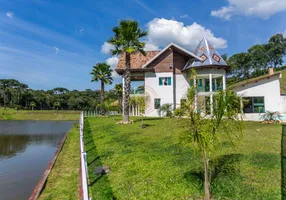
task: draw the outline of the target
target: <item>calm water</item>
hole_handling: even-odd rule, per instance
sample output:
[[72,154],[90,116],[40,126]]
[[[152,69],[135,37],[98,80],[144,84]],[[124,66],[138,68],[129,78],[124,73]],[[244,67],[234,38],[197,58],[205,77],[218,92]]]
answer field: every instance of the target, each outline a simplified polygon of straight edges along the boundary
[[63,138],[64,134],[71,128],[74,122],[70,121],[0,121],[0,200],[25,200],[29,198],[35,187],[56,151],[58,146]]

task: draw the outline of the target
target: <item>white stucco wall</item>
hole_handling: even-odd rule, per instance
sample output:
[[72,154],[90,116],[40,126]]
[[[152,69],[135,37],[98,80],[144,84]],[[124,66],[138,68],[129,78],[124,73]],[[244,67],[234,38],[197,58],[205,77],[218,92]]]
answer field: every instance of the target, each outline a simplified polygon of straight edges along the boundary
[[280,109],[280,113],[282,114],[286,114],[286,96],[280,96],[280,106],[281,104]]
[[[149,72],[145,73],[145,92],[148,97],[149,97],[149,102],[146,104],[148,105],[146,111],[145,110],[145,115],[150,116],[158,116],[157,108],[156,110],[154,107],[154,99],[156,98],[160,98],[161,100],[161,105],[168,103],[174,104],[173,103],[173,86],[174,82],[172,73],[156,73]],[[160,86],[159,83],[159,77],[171,77],[171,85],[169,86]]]
[[[163,72],[159,73],[147,72],[145,74],[145,92],[149,98],[147,109],[145,111],[145,115],[148,116],[158,116],[158,111],[154,107],[154,99],[156,98],[160,98],[161,100],[161,105],[168,103],[173,104],[174,102],[174,98],[173,94],[174,88],[174,80],[175,82],[175,95],[176,107],[177,109],[180,105],[181,99],[185,99],[187,91],[190,86],[190,82],[188,78],[186,73],[180,74],[175,74],[175,79],[172,72]],[[218,75],[221,76],[226,73],[224,69],[202,69],[197,71],[198,75],[205,75],[207,78],[210,72],[214,75]],[[171,85],[169,86],[160,86],[159,83],[159,77],[171,77]]]
[[180,105],[181,99],[186,99],[186,95],[187,91],[190,86],[190,82],[187,77],[187,74],[183,73],[185,74],[177,74],[175,75],[176,79],[176,107],[178,108]]
[[[243,97],[264,97],[264,101],[265,111],[278,111],[282,114],[285,113],[285,100],[283,103],[282,98],[280,95],[280,85],[279,76],[277,75],[267,79],[260,80],[257,82],[238,87],[233,90]],[[244,114],[244,119],[247,120],[253,120],[255,121],[260,119],[260,115],[257,113],[252,113],[250,114]]]

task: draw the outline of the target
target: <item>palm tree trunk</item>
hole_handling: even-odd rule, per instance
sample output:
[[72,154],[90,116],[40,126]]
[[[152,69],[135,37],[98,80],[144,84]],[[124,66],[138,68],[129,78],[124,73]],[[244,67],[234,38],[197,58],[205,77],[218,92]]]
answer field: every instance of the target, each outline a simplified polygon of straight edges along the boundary
[[206,153],[205,149],[204,151],[203,149],[203,154],[204,170],[204,186],[205,196],[205,200],[209,200],[211,199],[210,192],[210,187],[209,172],[208,174],[209,170],[209,164],[208,159]]
[[129,120],[129,108],[130,92],[131,80],[130,63],[130,54],[128,53],[126,53],[126,67],[124,75],[125,79],[124,86],[124,91],[123,98],[124,108],[123,112],[124,112],[123,116],[123,120],[124,122],[128,122]]
[[101,115],[104,115],[105,114],[104,105],[104,83],[105,82],[101,81]]

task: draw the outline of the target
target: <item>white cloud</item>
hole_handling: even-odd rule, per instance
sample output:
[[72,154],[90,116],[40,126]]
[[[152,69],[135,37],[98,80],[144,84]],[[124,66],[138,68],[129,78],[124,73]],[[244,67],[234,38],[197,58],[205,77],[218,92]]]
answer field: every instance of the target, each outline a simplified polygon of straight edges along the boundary
[[110,54],[112,49],[113,51],[114,49],[114,45],[111,44],[107,42],[103,42],[105,43],[101,46],[101,52],[105,54]]
[[13,12],[9,11],[7,13],[6,11],[6,16],[9,18],[13,18],[14,14]]
[[59,50],[59,48],[55,47],[52,48],[54,49],[56,54],[58,54]]
[[286,31],[285,29],[283,36],[286,38]]
[[[114,56],[111,57],[106,60],[106,62],[109,66],[110,65],[113,70],[116,68],[119,60],[118,57]],[[120,76],[116,73],[118,72],[113,71],[112,74],[112,76],[115,78]]]
[[184,19],[182,18],[188,18],[189,17],[188,14],[183,14],[185,15],[181,15],[180,18]]
[[254,16],[259,17],[264,19],[268,19],[271,16],[279,12],[286,11],[286,1],[284,0],[228,0],[228,5],[221,8],[220,9],[211,11],[211,16],[213,16],[221,18],[226,20],[230,19],[233,15],[237,15]]
[[229,20],[233,14],[234,12],[234,8],[230,6],[228,7],[223,7],[220,9],[219,10],[215,10],[211,11],[211,16],[214,16],[225,19],[225,20]]
[[159,50],[159,47],[151,43],[147,42],[145,44],[144,50],[146,51],[150,51]]
[[195,22],[193,24],[184,26],[184,23],[173,20],[170,20],[162,18],[155,18],[147,24],[148,30],[148,43],[156,46],[163,47],[167,46],[171,41],[191,51],[195,49],[204,36],[213,44],[215,48],[227,48],[227,41],[222,38],[215,37],[211,30],[207,29],[199,24]]

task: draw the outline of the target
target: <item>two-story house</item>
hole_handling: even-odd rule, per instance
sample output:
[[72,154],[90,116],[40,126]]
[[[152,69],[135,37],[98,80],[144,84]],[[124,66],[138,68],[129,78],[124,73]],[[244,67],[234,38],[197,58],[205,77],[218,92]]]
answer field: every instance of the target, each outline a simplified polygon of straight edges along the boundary
[[[200,105],[204,105],[202,112],[212,112],[211,106],[213,101],[212,96],[215,91],[219,89],[225,90],[226,86],[226,70],[228,67],[226,63],[220,55],[205,37],[197,47],[194,53],[191,52],[173,43],[171,43],[163,49],[159,51],[146,51],[147,55],[145,56],[140,53],[132,54],[131,57],[131,67],[132,81],[144,81],[144,87],[139,87],[140,89],[131,90],[135,94],[142,93],[148,97],[148,101],[145,113],[146,116],[159,116],[157,111],[160,106],[167,103],[172,104],[174,109],[180,106],[182,102],[186,99],[186,93],[189,87],[193,84],[197,84],[196,100]],[[125,56],[121,54],[116,71],[119,75],[123,75],[125,64]],[[196,71],[197,75],[197,80],[190,80],[190,72],[193,67]]]

